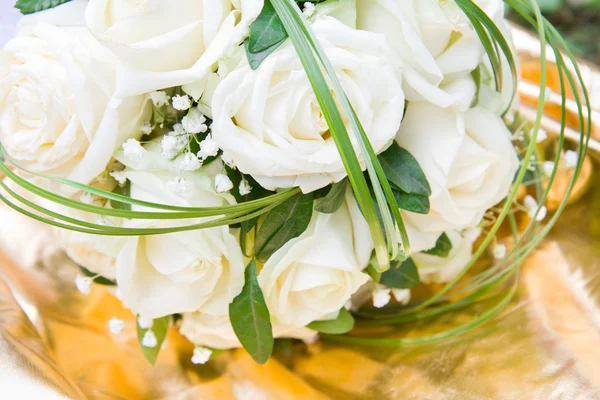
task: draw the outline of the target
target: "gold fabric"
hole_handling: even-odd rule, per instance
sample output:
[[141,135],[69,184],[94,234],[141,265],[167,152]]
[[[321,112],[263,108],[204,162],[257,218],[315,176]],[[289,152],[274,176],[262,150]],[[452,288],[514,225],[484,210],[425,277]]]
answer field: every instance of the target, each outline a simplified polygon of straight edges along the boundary
[[[78,269],[63,254],[48,250],[53,244],[37,240],[35,234],[43,237],[47,227],[29,222],[5,209],[0,210],[0,235],[5,253],[0,256],[0,399],[362,399],[600,399],[600,276],[600,177],[592,171],[598,166],[588,159],[571,205],[544,244],[524,262],[517,299],[494,321],[455,341],[425,348],[385,349],[362,349],[322,342],[307,346],[300,343],[282,346],[276,357],[263,366],[256,365],[242,350],[223,353],[202,367],[191,364],[193,347],[173,329],[168,334],[167,342],[154,368],[146,362],[137,343],[134,316],[124,308],[107,287],[95,285],[89,297],[75,291],[73,281]],[[393,336],[420,335],[461,324],[470,319],[476,310],[468,310],[395,330],[381,327],[381,333]],[[521,50],[524,75],[535,84],[535,48]],[[127,324],[123,333],[113,336],[108,329],[108,321],[115,317],[124,319]],[[562,199],[561,187],[558,183],[552,199]],[[598,82],[590,66],[588,79]],[[517,45],[525,46],[523,40],[517,40]]]

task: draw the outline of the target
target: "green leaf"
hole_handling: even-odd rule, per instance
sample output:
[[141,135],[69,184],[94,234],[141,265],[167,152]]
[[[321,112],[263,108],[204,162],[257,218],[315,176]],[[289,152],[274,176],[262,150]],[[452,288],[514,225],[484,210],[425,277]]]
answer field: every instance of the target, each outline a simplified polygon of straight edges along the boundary
[[270,1],[265,1],[261,13],[250,27],[250,35],[244,44],[249,64],[253,70],[257,69],[263,61],[283,43],[288,38],[288,34],[282,24],[281,20],[275,11]]
[[339,313],[338,317],[336,319],[327,321],[315,321],[308,325],[308,328],[312,329],[321,333],[330,334],[344,334],[350,331],[354,328],[355,321],[351,313],[344,308],[342,308]]
[[245,273],[245,285],[242,291],[232,302],[229,306],[229,314],[231,323],[234,331],[243,346],[256,362],[263,365],[269,358],[273,351],[274,341],[270,319],[270,314],[265,301],[257,279],[257,275],[256,262],[253,260],[247,267]]
[[20,10],[22,14],[30,14],[59,6],[72,0],[17,0],[15,7]]
[[309,194],[298,194],[283,203],[267,213],[264,220],[259,229],[257,234],[255,246],[255,253],[258,260],[262,262],[266,261],[269,257],[290,240],[301,235],[307,228],[312,217],[313,207],[313,196]]
[[[157,319],[154,319],[152,327],[149,329],[144,329],[139,326],[139,323],[137,323],[137,337],[144,355],[149,362],[153,365],[155,364],[157,358],[168,331],[170,318],[168,316]],[[143,342],[144,337],[148,331],[152,331],[155,336],[157,340],[157,345],[151,348],[143,346],[142,342]]]
[[423,252],[426,254],[444,258],[448,257],[453,247],[452,243],[446,233],[443,233],[438,239],[434,248]]
[[398,289],[410,289],[416,286],[420,281],[419,273],[417,267],[412,259],[409,259],[401,263],[397,261],[393,263],[392,267],[387,271],[382,274],[380,283],[388,287]]
[[116,282],[113,281],[103,277],[93,272],[82,266],[79,266],[82,273],[83,274],[87,277],[88,277],[92,278],[95,284],[97,284],[105,286],[117,286]]
[[395,141],[385,152],[379,154],[379,160],[382,166],[386,176],[391,183],[406,193],[427,196],[431,196],[431,189],[424,173],[416,159],[406,150],[401,148]]
[[[131,193],[131,183],[128,179],[123,185],[118,185],[113,191],[113,193],[123,196],[130,197]],[[131,204],[121,202],[114,200],[110,201],[112,209],[124,210],[131,211]]]
[[430,209],[430,204],[429,197],[415,194],[409,194],[404,192],[400,190],[393,190],[394,195],[396,199],[398,206],[400,209],[416,213],[425,215],[429,213]]
[[325,198],[315,206],[315,210],[322,213],[331,214],[335,213],[342,205],[344,203],[347,184],[348,183],[347,179],[343,179],[343,180],[333,185],[331,189]]

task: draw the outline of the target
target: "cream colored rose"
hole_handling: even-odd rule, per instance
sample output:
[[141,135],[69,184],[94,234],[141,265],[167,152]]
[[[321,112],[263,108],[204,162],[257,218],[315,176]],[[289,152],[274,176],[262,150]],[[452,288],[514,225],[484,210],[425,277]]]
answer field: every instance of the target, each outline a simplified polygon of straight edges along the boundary
[[472,257],[473,253],[473,245],[475,241],[479,236],[480,230],[476,228],[470,229],[463,232],[453,231],[447,233],[453,247],[448,257],[439,257],[423,253],[415,253],[412,257],[415,264],[418,268],[422,283],[444,283],[449,281],[455,277],[468,263]]
[[[183,314],[183,320],[180,331],[186,338],[196,345],[220,349],[229,349],[242,347],[234,332],[228,315],[223,315],[217,316],[197,312]],[[273,334],[275,338],[290,338],[299,339],[307,341],[312,341],[318,336],[316,332],[304,327],[291,327],[283,325],[272,320]]]
[[87,25],[100,41],[111,49],[124,64],[119,73],[118,93],[122,95],[135,95],[150,92],[157,89],[185,85],[204,80],[212,70],[217,60],[233,47],[237,46],[249,32],[249,26],[259,14],[263,6],[263,0],[179,0],[175,3],[171,0],[90,0],[86,13]]
[[[88,183],[105,169],[115,149],[129,136],[137,133],[139,124],[149,117],[150,109],[143,96],[121,99],[113,96],[115,84],[115,61],[111,54],[98,43],[85,27],[83,19],[84,1],[80,0],[22,19],[18,35],[7,43],[0,55],[0,140],[9,156],[24,167],[33,171],[47,173]],[[61,20],[62,27],[50,22]]]
[[417,159],[427,178],[432,190],[430,214],[426,215],[403,212],[408,222],[423,232],[437,232],[474,227],[480,222],[485,212],[505,198],[508,193],[519,165],[517,155],[511,141],[511,134],[503,121],[500,117],[481,107],[472,108],[464,113],[457,113],[449,109],[443,109],[427,103],[409,103],[402,126],[398,133],[396,140],[400,146],[406,149]]
[[[295,49],[289,42],[265,60],[255,72],[245,63],[229,74],[217,88],[212,100],[213,116],[213,136],[223,150],[230,156],[241,171],[252,176],[263,186],[270,189],[299,186],[304,192],[310,192],[342,179],[347,174],[325,119]],[[402,121],[404,98],[399,78],[400,65],[392,62],[393,54],[381,36],[352,29],[333,18],[327,17],[315,21],[313,27],[365,129],[375,151],[379,153],[388,147]]]
[[267,305],[273,317],[285,325],[298,326],[305,326],[316,320],[326,320],[336,318],[339,311],[351,297],[368,279],[368,275],[362,272],[369,262],[374,247],[367,224],[356,203],[350,190],[347,191],[345,204],[334,214],[324,214],[316,212],[306,232],[299,237],[291,240],[269,258],[259,275],[258,280],[264,294]]
[[[357,0],[357,27],[364,30],[382,33],[405,64],[404,79],[404,87],[408,101],[425,100],[444,108],[451,107],[464,111],[470,104],[476,89],[473,79],[464,79],[482,62],[485,52],[480,40],[467,18],[453,0]],[[499,0],[476,0],[475,3],[480,7],[493,19],[499,21],[503,20],[503,2]]]

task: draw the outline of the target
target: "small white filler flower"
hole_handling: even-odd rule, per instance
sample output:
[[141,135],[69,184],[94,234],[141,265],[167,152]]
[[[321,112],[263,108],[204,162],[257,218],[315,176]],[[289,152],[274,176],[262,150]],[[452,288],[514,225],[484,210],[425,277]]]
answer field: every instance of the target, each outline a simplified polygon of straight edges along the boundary
[[169,102],[169,97],[166,92],[162,91],[154,91],[150,93],[149,92],[148,96],[156,107],[160,107],[168,104]]
[[154,333],[150,330],[148,330],[144,335],[143,339],[142,340],[142,346],[146,347],[147,348],[154,348],[158,345],[158,341]]
[[198,108],[191,108],[188,113],[182,120],[182,125],[185,131],[185,132],[193,134],[203,133],[207,131],[209,127],[205,124],[206,118],[201,112]]
[[252,189],[252,187],[248,182],[248,181],[244,179],[244,180],[241,181],[239,185],[239,194],[243,196],[245,196],[251,193]]
[[125,157],[133,161],[140,161],[146,151],[139,141],[135,139],[131,138],[124,143],[123,143],[122,147]]
[[153,325],[153,319],[144,317],[140,315],[139,315],[137,319],[138,325],[143,329],[151,329]]
[[182,95],[184,96],[177,95],[172,98],[172,103],[173,107],[177,110],[182,111],[188,110],[191,106],[191,100],[188,95]]
[[373,303],[374,307],[378,308],[382,308],[386,306],[391,300],[391,290],[386,288],[380,288],[375,290],[373,294]]
[[536,213],[538,208],[540,209],[538,215],[537,213],[536,221],[540,222],[546,218],[547,214],[547,208],[544,206],[540,207],[536,199],[530,195],[527,195],[524,200],[524,204],[529,216],[532,218],[534,217]]
[[91,293],[91,286],[93,282],[93,279],[89,277],[85,277],[81,275],[77,275],[75,282],[77,289],[77,290],[83,294],[88,295]]
[[233,187],[234,186],[232,182],[227,175],[223,174],[218,174],[215,178],[215,188],[218,193],[222,193],[230,191]]
[[113,318],[108,321],[109,330],[110,332],[115,335],[122,333],[124,329],[125,325],[125,321],[121,319],[117,318]]
[[193,352],[193,355],[191,359],[192,363],[196,365],[201,365],[205,364],[209,361],[211,357],[213,352],[209,349],[204,347],[196,347]]

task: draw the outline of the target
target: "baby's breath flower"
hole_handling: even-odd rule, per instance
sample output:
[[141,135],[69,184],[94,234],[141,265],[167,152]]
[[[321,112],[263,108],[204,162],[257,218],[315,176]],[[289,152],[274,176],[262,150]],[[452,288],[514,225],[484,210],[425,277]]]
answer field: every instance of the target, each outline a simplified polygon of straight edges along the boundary
[[133,161],[138,161],[142,158],[145,151],[146,151],[139,141],[135,139],[131,138],[124,143],[123,143],[122,147],[125,157]]
[[251,193],[252,189],[252,187],[245,179],[241,181],[239,185],[239,193],[240,195],[245,196]]
[[234,161],[228,152],[223,152],[221,156],[221,158],[223,162],[224,163],[232,169],[236,169],[236,166]]
[[215,188],[218,193],[223,193],[229,191],[233,188],[233,184],[232,182],[227,175],[223,174],[218,174],[215,178]]
[[150,330],[148,330],[145,334],[142,340],[142,346],[146,347],[147,348],[154,348],[158,345],[158,341],[154,333]]
[[91,286],[93,282],[92,278],[88,277],[85,277],[81,275],[77,275],[75,282],[77,289],[77,290],[83,294],[88,295],[91,293]]
[[182,125],[185,131],[185,132],[193,134],[204,133],[209,129],[205,123],[207,118],[202,114],[198,108],[192,108],[188,113],[182,120]]
[[306,16],[304,17],[310,18],[314,15],[316,11],[316,7],[314,3],[310,2],[307,2],[304,4],[303,13]]
[[117,318],[113,318],[108,321],[109,330],[111,333],[116,335],[121,333],[124,329],[125,323],[126,322],[122,320]]
[[405,305],[409,303],[411,298],[411,290],[409,289],[392,289],[391,291],[398,303]]
[[[534,218],[537,212],[536,221],[540,222],[546,218],[547,214],[547,209],[544,205],[540,207],[536,199],[530,195],[527,195],[524,200],[524,204],[530,218]],[[540,209],[538,213],[538,208]]]
[[178,123],[173,126],[173,131],[168,134],[171,135],[185,135],[186,133],[186,132],[182,124],[180,123]]
[[567,150],[564,155],[564,158],[565,164],[567,168],[574,168],[577,164],[578,160],[578,156],[579,157],[577,152],[572,150]]
[[219,148],[216,142],[212,139],[212,135],[209,134],[205,139],[201,141],[200,146],[200,150],[198,153],[198,157],[203,160],[209,157],[214,157],[218,155]]
[[169,159],[173,159],[176,155],[184,149],[186,145],[185,137],[177,136],[165,135],[161,141],[162,154],[165,158]]
[[168,104],[169,102],[169,97],[166,92],[162,91],[154,91],[150,93],[149,92],[148,96],[156,107],[160,107]]
[[378,308],[382,308],[388,304],[391,300],[391,290],[386,288],[380,288],[375,290],[373,294],[373,303],[374,307]]
[[201,168],[202,164],[202,163],[197,156],[191,153],[186,153],[183,158],[181,162],[181,169],[185,171],[195,171]]
[[496,260],[500,260],[505,258],[507,253],[507,249],[506,245],[502,244],[496,244],[493,251],[494,255],[494,257]]
[[151,329],[153,325],[153,319],[141,316],[140,314],[137,318],[137,322],[141,329]]
[[191,359],[192,363],[197,365],[201,365],[205,364],[209,361],[212,354],[212,352],[210,349],[203,347],[196,347],[193,352],[193,355]]
[[143,124],[140,129],[143,134],[148,135],[152,133],[153,129],[150,123],[148,122],[147,122]]
[[191,106],[191,100],[188,95],[182,95],[184,96],[177,95],[172,98],[172,103],[173,107],[177,110],[183,111],[188,110]]
[[551,176],[555,167],[555,163],[552,161],[545,161],[542,168],[546,176]]

